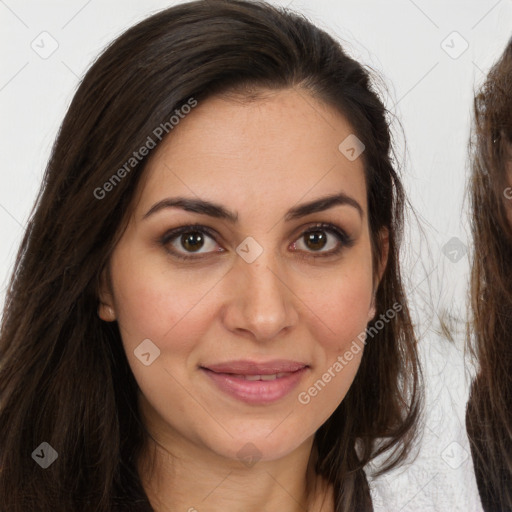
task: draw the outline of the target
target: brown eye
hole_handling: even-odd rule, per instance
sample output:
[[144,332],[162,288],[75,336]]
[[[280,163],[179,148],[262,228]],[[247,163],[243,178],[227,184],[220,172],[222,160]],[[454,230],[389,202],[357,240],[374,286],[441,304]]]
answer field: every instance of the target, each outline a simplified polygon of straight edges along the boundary
[[189,226],[182,226],[167,233],[158,242],[177,258],[182,259],[198,257],[203,257],[210,253],[215,253],[224,252],[215,241],[215,235],[211,229],[201,225],[193,225]]
[[204,238],[201,232],[191,232],[182,234],[180,240],[183,248],[184,248],[188,251],[195,252],[202,248],[204,244]]
[[323,249],[327,242],[327,237],[325,231],[313,231],[305,234],[304,239],[306,246],[313,251],[317,251]]
[[331,253],[341,246],[343,245],[343,238],[331,229],[319,229],[317,228],[303,233],[300,239],[294,244],[295,248],[308,253],[313,253],[318,252],[323,254],[327,254]]
[[339,253],[344,249],[347,249],[353,246],[354,240],[342,229],[332,224],[326,223],[321,223],[302,233],[301,237],[297,241],[292,244],[293,250],[297,252],[298,256],[305,258],[313,258],[333,256]]

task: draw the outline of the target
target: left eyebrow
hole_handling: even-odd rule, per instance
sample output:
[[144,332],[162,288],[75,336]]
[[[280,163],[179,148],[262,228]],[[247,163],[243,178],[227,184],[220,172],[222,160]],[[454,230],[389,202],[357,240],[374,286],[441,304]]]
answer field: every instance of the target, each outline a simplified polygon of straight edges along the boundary
[[343,193],[327,196],[298,206],[289,210],[284,219],[288,221],[303,217],[310,214],[326,210],[339,205],[347,205],[355,208],[358,212],[361,218],[363,217],[363,210],[360,204],[353,198]]

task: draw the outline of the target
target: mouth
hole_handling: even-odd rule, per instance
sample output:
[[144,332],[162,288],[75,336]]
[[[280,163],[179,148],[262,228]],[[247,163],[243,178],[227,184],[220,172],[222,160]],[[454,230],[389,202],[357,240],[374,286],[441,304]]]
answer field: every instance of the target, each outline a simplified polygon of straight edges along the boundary
[[279,359],[280,360],[262,361],[260,362],[248,360],[242,360],[230,361],[223,363],[212,364],[201,366],[217,373],[225,373],[229,374],[254,376],[259,375],[277,375],[281,373],[291,373],[308,366],[306,363],[289,360]]
[[[247,375],[241,374],[223,373],[219,373],[223,375],[228,375],[233,377],[250,381],[270,381],[290,375],[290,372],[281,372],[279,373],[275,374]],[[214,372],[217,373],[219,372]]]
[[308,364],[291,361],[280,360],[263,363],[258,363],[250,361],[239,361],[213,365],[201,366],[200,370],[205,373],[216,388],[231,397],[249,404],[269,404],[280,400],[286,396],[298,385],[309,368]]

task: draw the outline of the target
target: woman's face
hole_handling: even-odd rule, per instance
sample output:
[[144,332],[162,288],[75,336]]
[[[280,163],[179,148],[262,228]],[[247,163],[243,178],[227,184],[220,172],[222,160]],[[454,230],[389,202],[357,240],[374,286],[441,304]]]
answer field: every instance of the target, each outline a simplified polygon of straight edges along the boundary
[[140,388],[140,407],[152,435],[164,445],[212,452],[218,456],[235,460],[249,457],[270,460],[281,458],[307,441],[342,402],[359,367],[363,344],[358,338],[374,314],[371,249],[363,163],[355,151],[351,127],[343,117],[305,93],[287,89],[247,103],[220,97],[205,100],[175,126],[170,136],[151,155],[130,222],[110,260],[111,288],[103,278],[100,315],[105,320],[117,319],[128,361]]

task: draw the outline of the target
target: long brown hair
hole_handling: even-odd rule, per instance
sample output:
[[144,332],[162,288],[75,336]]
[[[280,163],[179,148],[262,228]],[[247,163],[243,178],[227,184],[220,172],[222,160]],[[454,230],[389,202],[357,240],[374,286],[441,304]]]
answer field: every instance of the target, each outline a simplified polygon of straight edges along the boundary
[[[161,11],[129,29],[108,47],[83,78],[61,126],[16,261],[6,300],[0,336],[0,490],[3,507],[11,512],[110,511],[122,506],[124,510],[151,510],[136,469],[136,461],[147,435],[137,409],[137,386],[123,350],[118,325],[101,321],[97,314],[100,275],[124,229],[147,158],[143,159],[102,197],[95,194],[164,121],[193,97],[199,103],[209,96],[235,90],[300,88],[344,114],[365,146],[364,157],[374,269],[381,255],[381,229],[389,229],[389,258],[376,297],[375,335],[369,340],[356,377],[344,401],[316,433],[315,444],[319,454],[315,470],[334,484],[336,511],[373,509],[363,467],[374,457],[386,451],[389,455],[381,471],[396,466],[406,455],[415,429],[421,400],[416,342],[402,285],[398,257],[402,232],[405,195],[392,161],[392,147],[386,109],[372,87],[369,72],[345,53],[337,41],[301,16],[260,2],[208,0],[186,3]],[[30,455],[41,442],[47,442],[59,453],[56,461],[43,471]],[[395,304],[401,306],[394,316],[384,322],[379,318]]]
[[512,38],[505,51],[489,73],[485,82],[475,97],[474,106],[475,117],[471,143],[472,169],[470,188],[474,253],[472,263],[471,286],[472,328],[470,334],[470,346],[478,362],[478,372],[468,405],[467,424],[483,506],[488,510],[512,510]]

